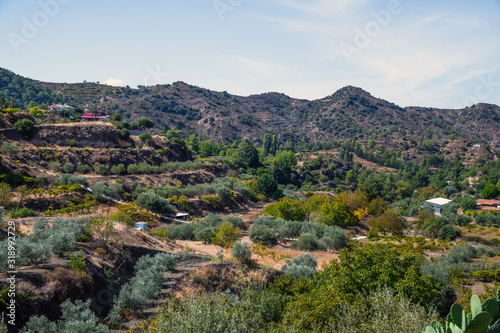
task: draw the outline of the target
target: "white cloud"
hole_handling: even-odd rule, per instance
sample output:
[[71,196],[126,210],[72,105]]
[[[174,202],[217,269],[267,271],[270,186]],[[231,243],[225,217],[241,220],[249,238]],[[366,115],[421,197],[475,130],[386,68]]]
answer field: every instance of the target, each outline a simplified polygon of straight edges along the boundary
[[108,80],[104,81],[104,85],[105,84],[113,86],[123,86],[124,84],[123,80],[110,78]]
[[261,74],[273,76],[277,76],[282,74],[286,72],[286,68],[283,66],[272,64],[267,62],[254,60],[244,57],[239,57],[233,60],[233,64],[238,67],[242,68],[246,70],[256,72]]
[[349,9],[353,7],[362,5],[368,1],[364,0],[360,0],[356,1],[348,0],[311,0],[307,1],[293,0],[281,0],[280,3],[285,6],[310,13],[315,15],[322,16],[329,16],[337,14],[345,10]]

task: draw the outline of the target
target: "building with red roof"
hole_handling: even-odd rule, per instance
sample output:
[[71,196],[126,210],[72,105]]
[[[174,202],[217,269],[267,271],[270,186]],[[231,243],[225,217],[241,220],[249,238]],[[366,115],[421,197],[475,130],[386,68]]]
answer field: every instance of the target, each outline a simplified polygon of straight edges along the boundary
[[101,111],[97,110],[87,113],[86,113],[81,117],[82,121],[99,121],[103,119],[105,119],[109,117],[110,116],[105,114],[107,113],[105,111]]

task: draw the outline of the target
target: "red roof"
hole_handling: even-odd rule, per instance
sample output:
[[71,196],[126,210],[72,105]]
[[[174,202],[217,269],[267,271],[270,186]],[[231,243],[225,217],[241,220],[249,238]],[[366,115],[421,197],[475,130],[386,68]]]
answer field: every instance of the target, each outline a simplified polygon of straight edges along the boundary
[[90,119],[96,119],[105,118],[109,117],[105,115],[105,111],[94,111],[87,113],[82,116],[81,118]]
[[478,205],[487,206],[500,206],[500,200],[492,200],[482,199],[478,199],[477,202]]

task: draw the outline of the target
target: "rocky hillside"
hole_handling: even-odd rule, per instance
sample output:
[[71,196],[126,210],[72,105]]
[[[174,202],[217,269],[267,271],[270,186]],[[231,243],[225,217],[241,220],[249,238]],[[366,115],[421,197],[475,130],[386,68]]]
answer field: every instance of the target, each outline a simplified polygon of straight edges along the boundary
[[217,92],[178,82],[171,85],[160,85],[135,89],[128,87],[114,87],[92,83],[46,83],[24,78],[4,69],[0,69],[0,95],[7,103],[13,98],[20,107],[26,107],[31,100],[37,103],[64,103],[83,108],[103,109],[112,114],[121,112],[125,119],[133,120],[144,115],[154,120],[158,131],[178,127],[186,136],[195,133],[208,138],[225,142],[248,137],[257,142],[261,140],[266,132],[279,134],[283,143],[291,140],[295,142],[355,138],[368,141],[369,137],[389,138],[407,141],[420,137],[431,139],[453,136],[467,140],[488,143],[493,147],[500,147],[500,106],[481,104],[458,110],[412,107],[403,108],[384,100],[374,97],[362,89],[350,86],[341,89],[330,96],[314,101],[295,99],[279,93],[268,93],[244,97],[232,95],[226,92]]

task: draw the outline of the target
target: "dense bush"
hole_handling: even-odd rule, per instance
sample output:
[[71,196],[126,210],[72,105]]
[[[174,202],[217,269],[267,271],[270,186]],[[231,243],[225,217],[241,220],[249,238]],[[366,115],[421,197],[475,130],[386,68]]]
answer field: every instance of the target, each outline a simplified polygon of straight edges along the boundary
[[37,212],[29,208],[25,207],[22,208],[20,207],[12,209],[9,212],[10,218],[16,219],[17,218],[21,218],[37,216],[39,215]]
[[234,216],[228,216],[222,221],[224,222],[228,222],[233,225],[233,226],[242,230],[246,230],[246,226],[242,218]]
[[60,171],[61,169],[61,164],[58,162],[52,161],[54,162],[49,162],[48,164],[48,168],[54,171]]
[[286,264],[282,266],[281,270],[288,274],[289,274],[296,278],[307,277],[313,277],[315,271],[317,266],[317,261],[313,254],[308,253],[299,255],[298,257],[293,258],[293,260],[287,259]]
[[107,186],[105,182],[98,182],[93,186],[92,191],[92,197],[98,201],[105,202],[111,199],[115,200],[119,200],[122,192],[123,192],[123,187],[121,184],[117,183]]
[[122,222],[127,224],[132,227],[135,226],[135,221],[128,215],[120,211],[117,211],[110,215],[110,219],[114,221]]
[[120,291],[118,297],[115,297],[113,307],[109,315],[110,320],[115,323],[120,322],[122,318],[122,311],[127,310],[135,312],[142,311],[148,304],[150,300],[157,296],[164,278],[163,273],[168,270],[173,270],[176,264],[177,256],[173,254],[160,253],[153,257],[147,256],[140,257],[135,266],[135,276],[131,279],[129,283],[125,284]]
[[309,251],[322,250],[326,249],[326,244],[318,239],[317,236],[311,233],[303,233],[296,242],[292,243],[292,248],[293,248],[304,251]]
[[[19,265],[32,264],[36,265],[45,261],[56,255],[63,256],[74,250],[76,239],[84,233],[90,221],[88,218],[71,219],[57,218],[52,222],[52,228],[47,219],[42,217],[37,220],[34,226],[33,231],[29,236],[17,239],[18,256],[18,260],[16,261]],[[5,270],[7,263],[7,256],[0,256],[0,270]],[[7,242],[0,242],[0,247],[5,247]]]
[[95,166],[94,170],[95,174],[99,175],[103,175],[105,174],[109,171],[109,167],[108,165],[104,165],[100,164],[96,166]]
[[70,173],[74,171],[75,170],[75,166],[74,164],[70,162],[67,162],[62,166],[62,170],[67,173]]
[[216,235],[217,230],[222,224],[226,222],[232,225],[233,227],[241,230],[245,230],[245,225],[242,219],[238,217],[229,216],[223,219],[218,215],[212,214],[197,223],[189,223],[177,225],[169,225],[160,227],[159,230],[163,230],[166,234],[166,238],[173,240],[193,240],[193,239],[207,243],[213,242]]
[[[231,194],[230,189],[234,187],[234,191],[238,192],[245,196],[249,196],[251,191],[242,184],[234,181],[229,178],[224,178],[220,179],[216,179],[212,184],[205,183],[194,185],[189,185],[183,188],[179,188],[172,186],[158,186],[147,189],[137,185],[132,196],[137,197],[141,192],[152,191],[165,198],[170,198],[174,196],[179,196],[183,195],[191,198],[193,197],[207,195],[217,195],[222,200],[229,201]],[[219,189],[223,187],[227,188],[224,191]]]
[[230,190],[226,187],[222,187],[217,187],[216,189],[216,193],[220,200],[224,202],[229,202],[231,198],[231,194]]
[[187,161],[185,162],[178,162],[164,163],[158,166],[150,165],[146,163],[132,164],[127,167],[127,174],[149,174],[169,172],[182,171],[197,170],[203,168],[203,163],[199,161]]
[[182,332],[211,333],[226,333],[266,331],[266,327],[272,323],[280,320],[283,310],[283,300],[278,295],[264,291],[250,292],[245,296],[239,297],[233,294],[219,294],[192,296],[180,300],[173,298],[167,304],[170,311],[166,311],[159,315],[157,323],[158,333]]
[[250,240],[255,243],[260,243],[266,246],[274,246],[278,244],[278,232],[271,228],[265,225],[254,224],[250,230],[249,235]]
[[456,228],[451,225],[444,225],[438,232],[438,239],[443,240],[454,240],[458,237],[462,235],[461,234],[460,230]]
[[37,128],[35,126],[34,122],[28,119],[21,119],[23,120],[18,120],[14,125],[19,132],[27,139],[31,139],[37,132]]
[[[276,245],[280,241],[285,241],[299,236],[299,241],[292,243],[292,246],[304,250],[314,250],[337,249],[343,248],[346,244],[346,237],[342,228],[335,226],[327,226],[320,223],[289,221],[279,218],[275,218],[271,216],[266,216],[256,220],[252,226],[249,233],[250,239],[254,242],[272,246]],[[300,238],[303,234],[307,234],[307,236]]]
[[483,247],[476,248],[468,244],[454,246],[448,254],[441,256],[422,266],[421,272],[425,275],[429,274],[435,279],[445,284],[450,283],[450,272],[453,270],[468,272],[484,268],[472,263],[473,259],[480,257],[483,255],[489,256],[493,255],[491,249]]
[[[323,235],[323,240],[326,244],[328,248],[332,248],[338,250],[345,247],[347,241],[344,230],[342,228],[334,226],[329,226],[331,227],[325,227]],[[327,243],[326,239],[330,240]]]
[[341,306],[339,311],[335,316],[335,320],[329,326],[329,331],[340,333],[385,333],[389,332],[408,333],[423,332],[427,324],[434,318],[436,314],[427,310],[425,306],[416,304],[409,298],[404,295],[400,296],[396,296],[391,290],[385,288],[370,293],[363,296],[359,303],[359,306],[354,306],[346,302]]
[[9,141],[4,141],[1,146],[0,148],[0,152],[1,152],[9,156],[11,156],[11,154],[13,154],[17,153],[18,149],[18,148],[17,144],[8,142]]
[[51,322],[44,316],[32,316],[20,332],[23,333],[45,333],[84,332],[103,333],[110,332],[109,328],[99,323],[99,319],[90,309],[91,300],[84,302],[77,300],[73,303],[68,299],[61,304],[62,315],[60,320],[56,322]]
[[483,214],[478,214],[475,218],[476,223],[483,226],[500,226],[500,214],[493,215],[487,214],[481,215]]
[[78,172],[81,173],[86,173],[84,172],[88,171],[89,167],[88,166],[83,164],[79,164],[77,167]]
[[172,216],[175,214],[175,210],[168,200],[158,195],[151,191],[147,191],[138,195],[136,202],[137,205],[158,214],[165,216]]
[[53,184],[57,186],[62,185],[73,185],[77,184],[81,185],[85,187],[89,187],[89,185],[88,181],[86,177],[76,176],[68,174],[63,174],[65,175],[62,175],[53,182]]
[[145,146],[152,146],[150,145],[154,142],[153,141],[151,134],[147,133],[143,133],[139,135],[139,140],[143,142]]
[[119,175],[124,173],[126,169],[125,168],[124,164],[119,164],[117,165],[113,165],[110,170],[111,173],[115,175]]
[[165,230],[166,234],[166,238],[173,240],[192,240],[193,236],[194,229],[195,229],[193,224],[187,224],[175,225],[171,225],[163,226],[157,229],[160,230]]
[[232,256],[242,263],[248,263],[250,260],[252,255],[252,251],[248,244],[249,243],[236,241],[234,245],[232,251]]

